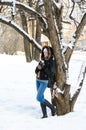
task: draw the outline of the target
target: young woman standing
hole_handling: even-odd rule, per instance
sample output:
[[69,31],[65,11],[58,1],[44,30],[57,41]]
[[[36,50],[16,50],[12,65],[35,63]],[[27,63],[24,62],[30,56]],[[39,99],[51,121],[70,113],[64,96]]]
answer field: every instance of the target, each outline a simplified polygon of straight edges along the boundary
[[37,99],[40,103],[41,109],[42,109],[43,117],[41,118],[46,118],[47,116],[47,112],[46,107],[50,108],[51,110],[51,115],[54,116],[56,111],[55,110],[54,106],[47,100],[44,98],[44,93],[46,89],[48,86],[50,78],[51,76],[51,80],[54,81],[54,77],[55,78],[53,74],[55,73],[53,73],[55,69],[55,62],[53,54],[52,48],[48,46],[44,46],[41,53],[41,60],[38,64],[38,65],[35,70],[36,75],[36,79],[37,95]]

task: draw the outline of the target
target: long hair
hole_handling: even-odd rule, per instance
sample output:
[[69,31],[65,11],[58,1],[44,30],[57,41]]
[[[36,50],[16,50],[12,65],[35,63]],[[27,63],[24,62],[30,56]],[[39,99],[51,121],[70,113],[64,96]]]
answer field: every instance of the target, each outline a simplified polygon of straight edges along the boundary
[[48,56],[47,60],[48,59],[54,56],[52,47],[48,46],[44,46],[42,49],[41,56],[41,60],[44,60],[45,59],[44,56],[44,52],[43,52],[45,48],[46,48],[48,52]]

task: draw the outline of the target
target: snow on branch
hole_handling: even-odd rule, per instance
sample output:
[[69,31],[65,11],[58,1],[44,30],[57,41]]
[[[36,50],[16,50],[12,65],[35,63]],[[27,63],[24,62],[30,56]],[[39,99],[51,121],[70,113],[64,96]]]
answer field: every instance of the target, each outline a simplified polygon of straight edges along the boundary
[[41,0],[38,2],[39,7],[40,6],[43,6],[44,4],[45,3]]
[[84,78],[85,80],[86,68],[86,58],[81,67],[80,73],[78,78],[78,82],[77,85],[81,88],[83,84]]
[[19,32],[19,33],[25,37],[33,44],[40,50],[43,48],[39,45],[40,44],[36,42],[35,39],[34,39],[30,36],[20,27],[14,22],[9,20],[10,19],[5,18],[1,16],[0,17],[0,22],[4,23],[12,27]]
[[83,1],[81,0],[71,0],[76,3]]
[[13,0],[11,10],[13,20],[14,18],[14,17],[16,13],[16,7],[15,0]]
[[68,45],[69,48],[72,49],[73,49],[73,48],[75,45],[81,34],[83,29],[84,29],[84,27],[86,24],[86,13],[85,13],[82,18],[80,23],[79,24],[77,28],[70,41]]
[[64,90],[62,90],[59,88],[58,87],[56,84],[56,82],[53,87],[53,88],[55,92],[55,93],[59,93],[63,94],[64,92]]
[[78,88],[76,92],[77,93],[80,91],[83,85],[84,79],[85,79],[86,69],[86,61],[84,61],[81,67],[80,74],[79,73],[77,84]]
[[71,103],[72,107],[72,109],[74,105],[80,92],[83,85],[83,83],[85,78],[86,70],[86,61],[84,61],[81,67],[80,73],[78,79],[78,83],[77,84],[78,88],[74,94],[71,99]]
[[71,40],[70,39],[70,44],[69,42],[68,46],[71,50],[75,45],[76,38],[76,34],[74,33]]
[[[24,4],[20,2],[15,0],[0,0],[0,4],[3,5],[7,5],[12,6],[14,2],[15,1],[15,4],[16,8],[19,8],[27,12],[27,13],[31,13],[35,16],[39,17],[39,18],[44,25],[44,26],[47,30],[48,26],[47,23],[45,19],[42,15],[43,14],[41,14],[34,9],[29,6]],[[14,7],[13,6],[13,8],[14,8]]]
[[55,6],[60,10],[62,6],[61,2],[59,1],[56,2],[55,0],[52,0]]
[[86,24],[86,13],[85,13],[82,18],[81,21],[78,26],[71,39],[68,45],[65,49],[64,53],[65,55],[66,63],[69,63],[69,61],[71,57],[74,47],[78,40],[81,35],[82,32]]

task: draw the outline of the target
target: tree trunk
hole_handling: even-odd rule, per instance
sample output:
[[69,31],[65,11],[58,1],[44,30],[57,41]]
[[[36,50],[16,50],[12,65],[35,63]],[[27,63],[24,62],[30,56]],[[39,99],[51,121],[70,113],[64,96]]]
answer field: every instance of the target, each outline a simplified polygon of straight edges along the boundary
[[[33,28],[35,28],[34,24],[34,20],[32,20],[32,36],[35,40],[35,35],[34,32],[35,34],[35,29]],[[32,58],[34,61],[35,52],[35,48],[33,44],[32,46]]]
[[[30,62],[31,60],[30,46],[29,42],[28,44],[29,40],[28,42],[27,38],[24,38],[24,47],[26,59],[27,62]],[[28,34],[27,24],[26,17],[24,11],[20,11],[21,18],[22,22],[22,26],[25,32],[26,31]]]
[[57,35],[57,31],[55,25],[52,12],[52,4],[51,0],[48,1],[48,4],[46,0],[44,0],[45,8],[45,9],[47,20],[49,31],[50,40],[52,45],[53,51],[54,49],[54,54],[56,62],[56,83],[59,89],[62,91],[65,89],[63,88],[67,88],[65,90],[65,95],[61,93],[59,93],[55,91],[55,96],[53,100],[54,105],[57,107],[57,113],[58,115],[62,115],[70,111],[69,104],[69,87],[70,86],[66,85],[66,74],[64,62],[62,55],[62,51],[60,45],[59,36]]
[[[41,24],[39,19],[37,17],[36,24],[36,40],[41,46],[41,25],[40,27]],[[35,49],[35,60],[39,61],[40,59],[40,54],[39,50]],[[41,12],[39,7],[38,6],[38,1],[37,4],[36,10],[39,12]]]
[[[36,40],[41,46],[41,28],[39,23],[40,23],[38,19],[36,22]],[[40,59],[40,51],[36,49],[35,50],[35,60],[39,61]]]
[[52,103],[56,106],[57,110],[57,115],[63,115],[71,111],[70,104],[70,93],[69,95],[70,89],[70,85],[66,84],[65,84],[64,88],[65,86],[65,91],[64,89],[63,93],[58,92],[58,90],[52,90],[54,89],[51,90],[52,96],[53,94],[51,101],[52,99]]
[[64,89],[64,86],[66,82],[66,74],[64,62],[62,55],[62,51],[60,45],[59,36],[57,35],[57,31],[56,30],[54,21],[52,11],[52,5],[51,0],[48,1],[50,2],[48,2],[45,0],[44,1],[45,11],[47,19],[47,20],[49,31],[48,30],[49,34],[50,42],[51,42],[53,50],[54,50],[54,54],[56,61],[56,73],[57,71],[56,79],[58,87],[62,90]]

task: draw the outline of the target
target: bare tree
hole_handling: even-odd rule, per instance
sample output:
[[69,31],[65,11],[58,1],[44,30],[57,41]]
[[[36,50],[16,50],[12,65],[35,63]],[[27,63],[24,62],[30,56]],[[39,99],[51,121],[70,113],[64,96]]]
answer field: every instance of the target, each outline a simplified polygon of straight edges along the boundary
[[[60,31],[61,25],[61,19],[59,24],[59,22],[57,22],[56,23],[56,18],[52,11],[53,5],[54,3],[55,5],[59,2],[56,3],[55,1],[52,2],[51,0],[47,2],[46,0],[42,0],[44,1],[46,15],[47,19],[48,26],[49,32],[48,30],[49,34],[50,40],[53,48],[56,61],[56,90],[54,90],[54,95],[55,95],[53,99],[52,100],[54,104],[58,109],[57,108],[57,113],[58,115],[62,115],[71,111],[73,111],[74,105],[75,102],[81,89],[82,84],[81,86],[80,84],[80,88],[77,92],[77,94],[76,95],[76,91],[73,97],[71,99],[70,94],[70,90],[71,84],[70,86],[67,82],[67,75],[68,67],[70,59],[71,56],[74,49],[74,47],[76,43],[80,36],[80,34],[82,31],[86,23],[86,14],[84,14],[82,19],[77,28],[72,38],[73,38],[73,42],[72,39],[69,44],[70,46],[71,44],[71,48],[69,45],[66,49],[66,52],[65,50],[63,54],[63,49],[61,47],[61,40],[59,35],[61,35]],[[82,72],[83,74],[83,78],[85,74],[85,70],[86,66],[84,66],[84,72]],[[61,17],[61,13],[59,13],[57,17],[59,18]],[[61,9],[57,8],[57,11],[61,12],[62,7]],[[58,89],[60,89],[60,92],[62,93],[59,93]],[[60,24],[60,29],[59,27]],[[59,21],[59,19],[57,20]],[[82,80],[81,81],[82,83]]]

